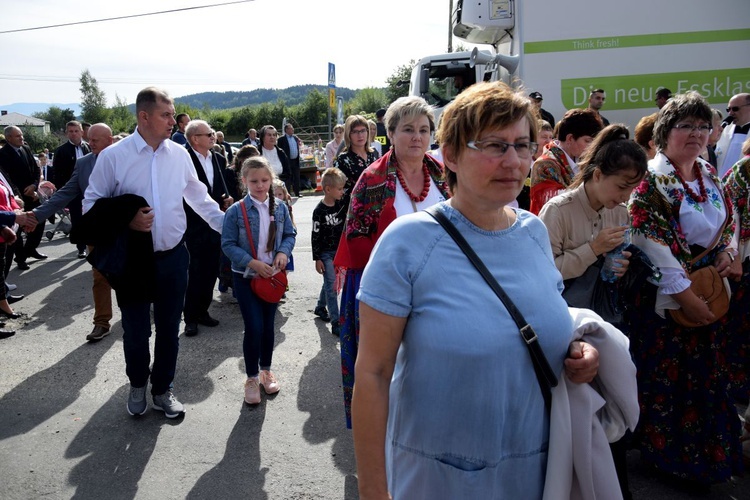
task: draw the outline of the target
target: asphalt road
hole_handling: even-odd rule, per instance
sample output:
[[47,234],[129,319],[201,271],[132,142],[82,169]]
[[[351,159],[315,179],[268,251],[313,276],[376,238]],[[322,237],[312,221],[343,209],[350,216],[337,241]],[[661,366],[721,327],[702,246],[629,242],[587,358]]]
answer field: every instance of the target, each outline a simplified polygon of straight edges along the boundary
[[[344,425],[338,340],[330,334],[330,326],[315,319],[312,313],[322,280],[312,266],[310,243],[311,213],[319,198],[307,197],[298,199],[293,209],[299,232],[287,300],[279,308],[273,368],[283,386],[280,393],[253,407],[243,404],[244,363],[242,359],[242,320],[232,294],[216,294],[211,313],[222,322],[217,328],[201,327],[198,337],[182,338],[174,391],[187,408],[185,418],[170,420],[152,409],[139,418],[129,416],[124,408],[129,387],[124,368],[120,315],[115,306],[112,334],[96,344],[84,342],[92,327],[91,275],[89,264],[76,258],[75,248],[61,234],[39,247],[50,259],[31,263],[31,270],[21,273],[14,267],[9,278],[27,298],[15,305],[24,318],[8,323],[19,331],[14,337],[0,341],[0,499],[60,498],[107,499],[247,498],[252,499],[355,499],[357,487],[351,435]],[[631,452],[629,459],[633,495],[637,499],[668,499],[693,498],[693,494],[646,474],[639,468],[637,452]],[[750,499],[750,480],[714,487],[703,499]]]

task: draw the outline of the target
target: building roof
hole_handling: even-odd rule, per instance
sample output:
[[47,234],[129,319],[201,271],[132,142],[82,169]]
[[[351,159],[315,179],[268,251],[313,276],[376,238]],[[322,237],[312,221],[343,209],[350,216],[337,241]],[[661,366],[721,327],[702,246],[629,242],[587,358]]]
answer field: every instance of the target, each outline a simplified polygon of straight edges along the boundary
[[4,115],[0,116],[0,127],[12,126],[32,126],[43,127],[47,121],[37,118],[28,116],[15,112],[11,112]]

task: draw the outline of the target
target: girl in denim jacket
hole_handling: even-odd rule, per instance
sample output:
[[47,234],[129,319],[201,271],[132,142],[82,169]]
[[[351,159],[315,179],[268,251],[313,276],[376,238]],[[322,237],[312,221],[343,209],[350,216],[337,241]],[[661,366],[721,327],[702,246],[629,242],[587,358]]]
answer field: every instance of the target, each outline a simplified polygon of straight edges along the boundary
[[[266,302],[254,294],[249,281],[256,275],[269,277],[276,273],[284,271],[295,244],[296,232],[285,204],[273,197],[273,185],[274,173],[268,161],[261,157],[252,157],[243,164],[241,175],[243,183],[247,189],[247,194],[241,202],[236,203],[228,209],[225,215],[222,237],[222,249],[231,262],[234,288],[244,322],[243,351],[247,376],[244,398],[248,404],[260,403],[260,385],[268,395],[276,393],[280,390],[279,382],[271,371],[271,366],[274,343],[274,320],[278,304]],[[256,258],[253,258],[243,216],[243,204],[246,211],[251,229]]]

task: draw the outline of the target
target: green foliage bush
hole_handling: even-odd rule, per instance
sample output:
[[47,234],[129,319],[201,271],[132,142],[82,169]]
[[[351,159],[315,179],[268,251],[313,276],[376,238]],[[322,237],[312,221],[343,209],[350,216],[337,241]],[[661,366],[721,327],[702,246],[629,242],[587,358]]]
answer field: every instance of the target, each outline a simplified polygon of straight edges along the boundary
[[46,148],[53,152],[61,143],[63,139],[53,134],[45,134],[35,127],[27,127],[21,126],[25,140],[34,154],[41,152]]

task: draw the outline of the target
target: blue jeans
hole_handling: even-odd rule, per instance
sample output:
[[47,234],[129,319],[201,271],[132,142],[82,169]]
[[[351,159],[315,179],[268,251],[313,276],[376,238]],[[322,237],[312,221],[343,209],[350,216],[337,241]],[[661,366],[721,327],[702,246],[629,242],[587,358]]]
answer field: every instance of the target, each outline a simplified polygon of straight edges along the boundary
[[259,368],[268,371],[271,367],[275,338],[275,316],[278,304],[265,302],[254,294],[250,285],[250,279],[244,278],[237,273],[233,273],[234,291],[239,304],[244,324],[243,353],[248,377],[258,376]]
[[189,257],[184,242],[170,251],[156,253],[156,287],[154,303],[154,322],[156,334],[153,369],[149,370],[150,359],[149,340],[152,333],[150,311],[151,303],[146,301],[120,306],[124,331],[123,343],[126,365],[126,372],[133,387],[145,387],[150,375],[152,387],[151,393],[156,395],[165,393],[171,386],[174,377],[179,346],[178,334],[187,284]]
[[324,264],[323,285],[318,300],[317,307],[327,307],[328,312],[332,322],[339,323],[339,309],[337,301],[337,295],[334,289],[335,275],[335,271],[333,261],[336,251],[321,252],[321,259]]

